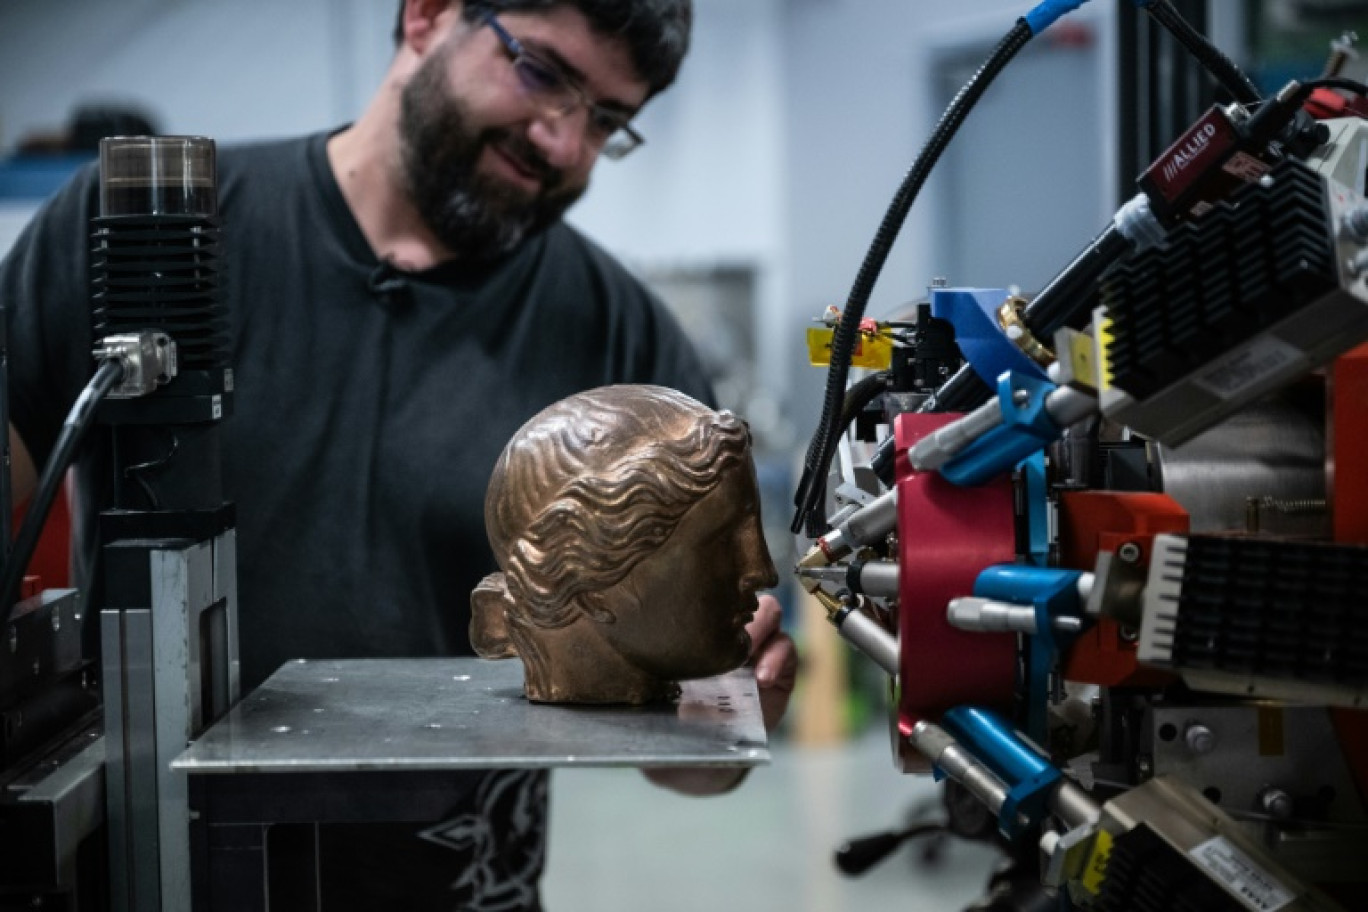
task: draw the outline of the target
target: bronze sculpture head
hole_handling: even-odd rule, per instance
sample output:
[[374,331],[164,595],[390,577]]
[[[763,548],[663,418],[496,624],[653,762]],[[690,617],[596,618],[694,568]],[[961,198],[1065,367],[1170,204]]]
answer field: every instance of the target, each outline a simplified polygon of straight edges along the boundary
[[543,702],[640,703],[676,696],[679,680],[722,674],[742,664],[749,655],[750,639],[744,629],[756,606],[756,590],[778,582],[760,527],[759,502],[746,425],[728,412],[717,412],[682,394],[660,387],[624,385],[591,390],[553,404],[525,424],[507,445],[494,471],[485,501],[486,531],[502,572],[489,575],[472,594],[471,642],[486,659],[519,655],[525,664],[525,692],[530,699]]

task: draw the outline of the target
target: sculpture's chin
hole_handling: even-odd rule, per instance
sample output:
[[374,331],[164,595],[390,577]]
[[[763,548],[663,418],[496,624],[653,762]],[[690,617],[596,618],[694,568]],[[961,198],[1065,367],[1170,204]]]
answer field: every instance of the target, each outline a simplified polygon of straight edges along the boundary
[[739,630],[732,642],[719,648],[704,659],[700,660],[685,671],[673,676],[681,680],[711,677],[728,673],[743,665],[750,656],[752,644],[749,634],[744,630]]

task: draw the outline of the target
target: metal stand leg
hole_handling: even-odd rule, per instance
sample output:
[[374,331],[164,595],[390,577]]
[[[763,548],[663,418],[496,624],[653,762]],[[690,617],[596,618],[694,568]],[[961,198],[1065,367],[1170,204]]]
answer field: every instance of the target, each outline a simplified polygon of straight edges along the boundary
[[197,735],[237,700],[238,678],[234,533],[229,530],[208,541],[160,540],[119,540],[106,547],[109,605],[101,614],[107,753],[106,780],[110,837],[111,905],[115,912],[154,912],[190,909],[190,820],[185,776],[170,771],[170,764]]

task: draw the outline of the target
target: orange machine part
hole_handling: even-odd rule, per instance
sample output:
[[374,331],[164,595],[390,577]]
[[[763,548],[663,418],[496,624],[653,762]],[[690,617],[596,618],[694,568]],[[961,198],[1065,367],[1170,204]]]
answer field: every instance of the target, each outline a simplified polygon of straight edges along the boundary
[[[1097,491],[1079,491],[1062,493],[1059,504],[1059,545],[1061,566],[1092,572],[1099,552],[1114,552],[1128,541],[1140,547],[1143,563],[1147,565],[1154,536],[1163,533],[1185,534],[1189,529],[1189,515],[1171,498],[1163,494]],[[1114,620],[1103,618],[1075,641],[1063,665],[1066,680],[1108,687],[1125,686],[1160,686],[1176,679],[1171,674],[1138,666],[1135,643],[1122,638],[1120,627]]]
[[[1368,451],[1368,348],[1368,344],[1353,349],[1335,361],[1331,372],[1327,450],[1331,459],[1328,485],[1334,539],[1337,543],[1368,545],[1368,472],[1363,471],[1364,456]],[[1339,740],[1363,800],[1368,801],[1368,712],[1337,708],[1334,712],[1334,721]]]
[[[20,597],[26,598],[46,588],[66,588],[69,584],[69,563],[71,522],[66,494],[63,490],[56,497],[21,586]],[[19,507],[12,512],[12,531],[16,535],[25,515],[25,508]]]
[[1368,545],[1368,472],[1361,470],[1368,449],[1368,345],[1362,345],[1337,359],[1331,373],[1327,450],[1331,459],[1329,490],[1334,540],[1340,543]]

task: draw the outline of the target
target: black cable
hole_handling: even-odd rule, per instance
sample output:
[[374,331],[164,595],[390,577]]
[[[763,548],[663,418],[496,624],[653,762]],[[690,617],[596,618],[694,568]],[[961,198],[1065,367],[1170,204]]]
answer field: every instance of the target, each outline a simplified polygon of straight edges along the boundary
[[1145,6],[1150,16],[1163,27],[1231,94],[1235,101],[1243,105],[1256,104],[1262,97],[1257,88],[1242,70],[1203,35],[1191,26],[1168,0],[1158,0]]
[[1021,319],[1034,336],[1045,345],[1049,345],[1055,332],[1077,317],[1091,299],[1091,294],[1101,276],[1114,263],[1128,254],[1134,248],[1134,242],[1125,236],[1113,220],[1025,307]]
[[122,378],[124,370],[119,362],[111,360],[102,363],[67,415],[57,440],[29,506],[0,580],[0,602],[7,622],[12,617],[23,576],[36,548],[41,532],[66,472],[82,439],[92,423],[98,404]]
[[844,312],[835,332],[822,415],[807,453],[803,476],[795,496],[796,513],[791,528],[795,535],[803,530],[807,518],[818,506],[839,436],[839,417],[853,349],[870,295],[910,208],[930,172],[966,117],[983,93],[1010,61],[1033,36],[1031,25],[1023,18],[1018,20],[981,67],[960,90],[947,108],[890,204],[849,295]]
[[149,508],[154,511],[161,509],[160,498],[145,475],[149,473],[153,473],[169,464],[179,451],[179,437],[173,430],[167,429],[170,440],[169,450],[159,458],[125,468],[124,477],[135,482],[143,492],[148,502]]
[[918,413],[969,412],[985,402],[994,394],[994,389],[981,378],[967,361],[918,408]]
[[842,434],[865,408],[887,389],[891,375],[891,371],[879,371],[863,378],[847,391],[843,401],[840,429]]
[[[879,371],[863,378],[847,391],[843,403],[838,436],[844,433],[864,409],[887,390],[892,375],[890,371]],[[804,533],[811,538],[818,538],[824,531],[825,522],[818,511],[810,511],[805,522]],[[818,494],[818,503],[823,503],[826,498],[826,486],[824,478]]]

